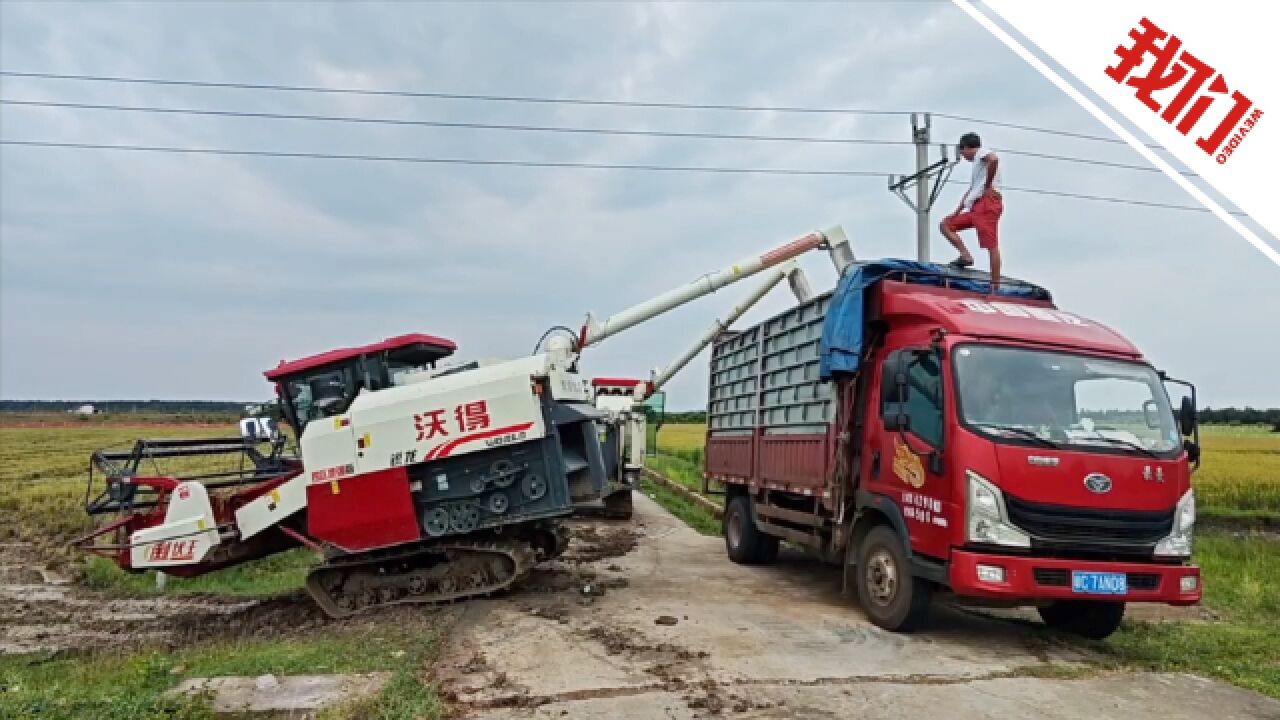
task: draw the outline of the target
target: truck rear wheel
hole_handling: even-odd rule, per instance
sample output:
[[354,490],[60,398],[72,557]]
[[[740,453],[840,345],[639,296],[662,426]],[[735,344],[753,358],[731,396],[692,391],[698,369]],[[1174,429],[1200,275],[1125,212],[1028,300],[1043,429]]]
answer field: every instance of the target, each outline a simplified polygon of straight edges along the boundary
[[751,499],[744,494],[731,497],[726,508],[722,525],[728,557],[734,562],[741,564],[768,564],[777,559],[780,538],[761,532],[754,522],[751,510]]
[[881,525],[871,529],[857,548],[851,548],[851,554],[856,557],[856,589],[859,601],[863,609],[874,624],[890,631],[908,632],[918,626],[928,615],[933,587],[928,581],[913,576],[900,538],[890,527]]
[[1114,633],[1121,623],[1125,609],[1125,603],[1108,601],[1062,600],[1038,608],[1039,615],[1049,627],[1085,637],[1099,640],[1104,639]]

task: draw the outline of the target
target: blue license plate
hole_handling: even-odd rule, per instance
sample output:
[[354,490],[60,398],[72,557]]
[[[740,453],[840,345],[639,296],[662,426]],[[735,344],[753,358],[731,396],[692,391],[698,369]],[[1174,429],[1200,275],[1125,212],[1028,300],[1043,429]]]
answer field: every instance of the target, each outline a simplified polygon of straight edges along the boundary
[[1072,571],[1072,591],[1078,593],[1113,595],[1123,595],[1127,593],[1127,577],[1126,573]]

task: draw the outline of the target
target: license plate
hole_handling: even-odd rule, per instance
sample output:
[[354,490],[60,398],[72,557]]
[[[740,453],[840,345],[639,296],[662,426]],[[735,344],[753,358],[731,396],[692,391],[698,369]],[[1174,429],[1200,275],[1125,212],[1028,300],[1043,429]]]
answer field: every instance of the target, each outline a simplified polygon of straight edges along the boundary
[[1127,577],[1126,573],[1072,571],[1072,591],[1078,593],[1113,595],[1123,595],[1127,593]]

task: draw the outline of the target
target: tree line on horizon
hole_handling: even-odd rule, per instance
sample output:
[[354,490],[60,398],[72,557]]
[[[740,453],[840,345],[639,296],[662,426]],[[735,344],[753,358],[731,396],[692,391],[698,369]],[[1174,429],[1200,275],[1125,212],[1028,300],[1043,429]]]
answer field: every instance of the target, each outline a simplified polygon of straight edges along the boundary
[[[124,400],[90,401],[0,400],[0,413],[70,412],[91,404],[97,413],[203,414],[219,414],[237,416],[244,416],[248,408],[255,408],[262,414],[275,415],[274,401],[262,402],[183,400]],[[1231,407],[1219,408],[1206,407],[1199,410],[1199,421],[1204,424],[1247,425],[1270,425],[1275,432],[1280,432],[1280,408],[1246,408]],[[701,410],[665,412],[663,423],[670,424],[706,422],[706,412]]]

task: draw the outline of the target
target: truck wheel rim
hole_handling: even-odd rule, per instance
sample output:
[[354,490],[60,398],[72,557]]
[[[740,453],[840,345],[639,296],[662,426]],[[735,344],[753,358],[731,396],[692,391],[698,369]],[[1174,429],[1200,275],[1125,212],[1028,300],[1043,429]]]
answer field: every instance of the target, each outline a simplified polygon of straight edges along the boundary
[[898,586],[898,576],[896,565],[888,552],[882,549],[878,549],[872,555],[868,561],[865,572],[868,590],[872,600],[878,605],[884,606],[890,604],[894,597]]
[[728,524],[728,536],[730,544],[735,548],[740,545],[742,528],[742,519],[740,513],[731,513]]

